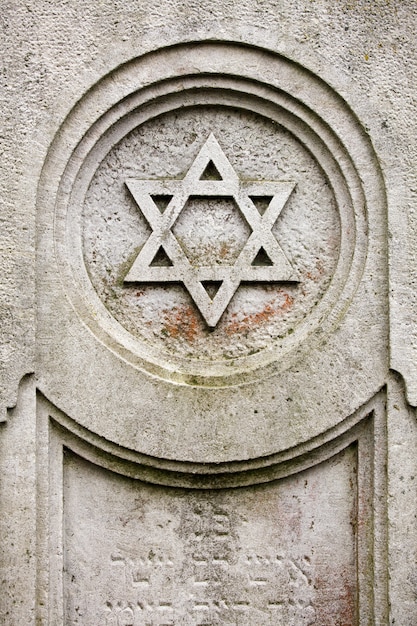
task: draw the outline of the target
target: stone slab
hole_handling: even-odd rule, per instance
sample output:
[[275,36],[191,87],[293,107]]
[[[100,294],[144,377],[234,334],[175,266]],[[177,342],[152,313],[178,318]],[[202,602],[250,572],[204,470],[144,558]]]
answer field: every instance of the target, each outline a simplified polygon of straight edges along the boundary
[[268,1],[202,5],[189,0],[150,5],[106,0],[90,4],[74,0],[59,4],[14,0],[2,3],[0,47],[4,64],[0,76],[1,163],[0,294],[0,620],[3,624],[137,626],[144,624],[359,625],[416,623],[416,423],[417,387],[415,275],[416,54],[414,33],[417,10],[414,0]]

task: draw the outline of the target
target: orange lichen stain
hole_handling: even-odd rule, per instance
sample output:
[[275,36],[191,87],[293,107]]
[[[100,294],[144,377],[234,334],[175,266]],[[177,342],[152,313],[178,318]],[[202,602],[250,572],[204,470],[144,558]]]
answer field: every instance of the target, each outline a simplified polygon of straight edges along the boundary
[[315,576],[314,585],[317,594],[315,603],[317,623],[321,626],[355,626],[357,623],[357,609],[356,605],[357,587],[354,571],[348,572],[346,568],[342,566],[340,569],[330,566],[323,571]]
[[275,299],[271,302],[265,305],[262,310],[252,314],[247,315],[239,319],[238,314],[234,313],[231,315],[232,319],[226,327],[226,333],[230,335],[241,332],[247,332],[251,329],[269,321],[273,318],[281,314],[292,306],[294,299],[289,294],[282,292],[280,295],[284,298],[284,302],[277,305]]
[[226,258],[228,254],[228,247],[226,243],[224,242],[223,242],[219,251],[219,257],[222,259]]
[[192,343],[196,338],[198,334],[199,325],[197,316],[194,310],[191,306],[185,306],[181,307],[175,307],[169,310],[164,310],[164,324],[160,334],[174,338],[182,338]]
[[314,271],[310,271],[306,273],[306,277],[310,280],[312,280],[316,282],[320,280],[323,276],[325,273],[325,269],[323,263],[320,259],[317,259],[315,264],[316,266]]
[[286,293],[282,293],[282,294],[284,298],[284,302],[285,303],[281,304],[280,308],[281,312],[283,310],[285,311],[289,309],[292,305],[294,301],[294,298],[290,296],[290,295]]
[[349,581],[348,576],[344,570],[341,571],[341,578],[342,588],[339,593],[339,600],[340,604],[337,618],[339,621],[340,626],[352,626],[357,623],[356,616],[357,611],[355,606],[356,590],[354,581]]

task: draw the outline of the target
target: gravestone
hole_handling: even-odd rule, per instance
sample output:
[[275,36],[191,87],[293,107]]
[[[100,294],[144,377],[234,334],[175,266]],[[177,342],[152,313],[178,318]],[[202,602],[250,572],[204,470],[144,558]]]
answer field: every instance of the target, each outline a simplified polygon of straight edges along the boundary
[[411,171],[415,65],[412,24],[417,12],[413,2],[282,2],[202,7],[186,2],[155,7],[106,2],[87,7],[75,0],[60,6],[19,1],[4,6],[4,117],[5,125],[3,267],[2,422],[0,430],[1,616],[4,624],[104,626],[256,626],[413,625],[417,619],[416,529],[417,401],[413,175]]

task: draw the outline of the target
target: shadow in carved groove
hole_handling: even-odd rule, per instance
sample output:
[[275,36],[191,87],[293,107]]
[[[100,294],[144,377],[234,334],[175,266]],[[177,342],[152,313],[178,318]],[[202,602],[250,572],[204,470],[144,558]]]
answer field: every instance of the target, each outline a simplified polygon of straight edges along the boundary
[[40,537],[50,537],[40,561],[39,581],[49,569],[51,604],[67,625],[72,623],[109,625],[118,623],[187,624],[211,623],[270,624],[373,624],[386,613],[385,530],[385,392],[381,392],[334,432],[309,446],[267,459],[236,463],[220,467],[172,462],[148,458],[119,448],[82,429],[39,394],[39,432],[50,444],[43,448],[43,467],[49,466],[49,475],[40,474],[40,507],[49,514],[41,516]]

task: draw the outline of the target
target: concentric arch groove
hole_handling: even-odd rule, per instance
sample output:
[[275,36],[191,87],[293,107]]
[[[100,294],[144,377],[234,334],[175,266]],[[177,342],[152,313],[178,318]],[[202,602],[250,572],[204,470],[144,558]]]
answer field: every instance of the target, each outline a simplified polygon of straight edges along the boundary
[[378,422],[384,421],[384,407],[385,389],[383,388],[353,414],[324,433],[294,447],[279,453],[253,459],[215,463],[197,463],[177,461],[149,456],[118,445],[96,434],[80,425],[57,408],[39,391],[38,396],[40,412],[58,436],[64,448],[68,448],[81,457],[99,466],[119,474],[154,484],[200,489],[211,489],[234,488],[265,483],[292,475],[318,464],[332,457],[359,440],[374,419]]
[[[356,195],[354,206],[363,208],[365,204],[358,177],[350,160],[339,141],[334,138],[337,161],[329,151],[325,143],[298,117],[282,109],[279,104],[248,94],[248,87],[245,83],[238,95],[229,88],[210,88],[205,84],[204,103],[201,102],[202,87],[184,90],[184,79],[181,94],[168,94],[152,102],[152,118],[180,107],[208,105],[208,101],[213,104],[242,108],[253,111],[270,119],[274,117],[310,151],[324,170],[331,184],[339,205],[346,206],[350,201],[350,188]],[[80,197],[87,187],[99,155],[103,158],[110,145],[113,145],[135,127],[147,119],[148,107],[139,107],[121,122],[111,124],[108,134],[102,135],[86,155],[85,146],[82,146],[84,154],[78,154],[81,144],[77,150],[77,158],[72,160],[69,168],[84,161],[83,174],[78,176],[72,191],[72,197]],[[356,241],[352,239],[349,246],[342,242],[341,257],[345,263],[356,275],[355,284],[359,280],[364,261],[364,246],[355,246]],[[342,226],[354,233],[356,238],[365,239],[366,223],[366,215],[358,208],[352,211],[349,217],[346,213],[341,214]],[[346,299],[338,299],[338,306],[332,317],[337,321],[355,290],[355,285]],[[73,237],[66,245],[73,249],[79,242],[80,233],[73,228],[69,228],[67,222],[65,230]],[[316,308],[316,320],[322,321],[324,317],[323,308],[332,290],[328,290],[321,307]],[[187,372],[194,377],[203,375],[207,383],[213,384],[212,376],[217,372],[194,372]],[[337,285],[339,293],[347,279],[340,279],[340,263],[338,276],[337,271],[332,282],[332,288]],[[65,206],[62,212],[57,214],[57,230],[68,217]],[[224,383],[224,377],[235,374],[229,370],[216,377],[218,385]],[[260,365],[254,357],[251,364],[245,363],[245,369],[256,369]],[[314,325],[314,321],[311,317],[305,326],[304,335],[309,332]],[[176,371],[180,371],[180,382],[184,382],[184,374],[188,374],[180,365],[175,367]],[[319,130],[328,139],[329,129],[324,124]],[[346,177],[350,177],[349,184],[344,183],[345,179],[341,171],[341,166],[346,172]],[[295,335],[291,340],[290,349],[297,343],[298,339]],[[88,277],[83,276],[85,289],[89,289]],[[65,180],[73,177],[74,173],[67,170]],[[129,336],[127,340],[129,353],[133,339]],[[92,132],[93,138],[98,137],[97,127]],[[323,164],[323,154],[327,154],[327,162]],[[60,245],[63,239],[61,235],[56,238]],[[340,189],[344,189],[344,198],[340,197]],[[75,270],[82,273],[82,265]],[[107,319],[108,322],[115,324],[114,320]],[[147,355],[148,360],[153,360],[151,355]],[[123,329],[119,328],[119,334],[123,334]],[[103,320],[107,316],[103,310]],[[361,251],[354,255],[355,249]],[[154,364],[158,365],[159,356]],[[127,102],[123,102],[124,110]],[[325,327],[321,324],[322,332]],[[304,334],[299,331],[298,336]],[[197,79],[193,77],[194,84]],[[167,87],[168,81],[163,85]]]

